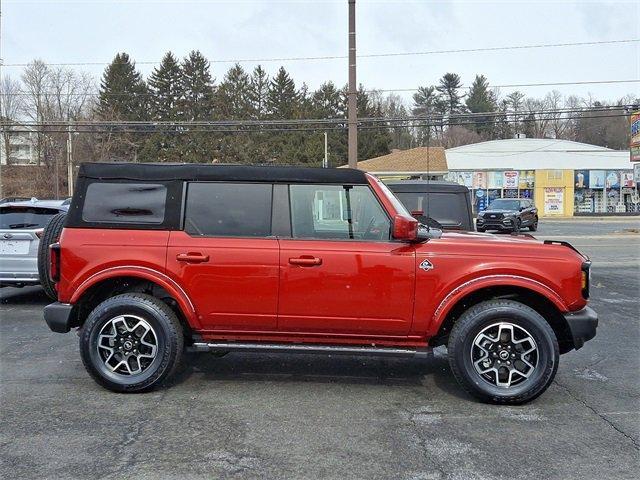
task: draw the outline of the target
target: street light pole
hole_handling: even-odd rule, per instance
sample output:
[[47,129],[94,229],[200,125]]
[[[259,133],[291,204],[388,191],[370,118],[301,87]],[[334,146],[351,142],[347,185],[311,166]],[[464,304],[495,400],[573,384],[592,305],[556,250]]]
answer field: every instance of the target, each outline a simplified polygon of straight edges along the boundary
[[357,110],[356,61],[356,32],[355,9],[356,0],[349,0],[348,3],[349,8],[348,13],[349,18],[348,22],[349,26],[348,38],[349,50],[348,56],[349,70],[348,78],[349,82],[348,87],[348,166],[351,168],[357,168],[357,164],[358,160],[357,155]]
[[328,136],[327,132],[324,132],[324,153],[323,168],[328,168],[329,164],[328,163]]
[[73,194],[73,158],[72,147],[73,149],[72,142],[72,132],[71,125],[68,125],[67,151],[67,172],[68,180],[67,178],[68,188],[68,195],[70,198]]

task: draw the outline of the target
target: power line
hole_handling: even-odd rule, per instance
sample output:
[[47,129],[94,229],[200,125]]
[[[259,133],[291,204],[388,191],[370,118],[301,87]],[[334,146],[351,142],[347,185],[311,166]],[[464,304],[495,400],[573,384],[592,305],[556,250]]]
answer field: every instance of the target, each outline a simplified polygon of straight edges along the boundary
[[[421,56],[443,54],[470,53],[533,49],[553,48],[577,46],[588,46],[622,44],[626,44],[640,42],[638,38],[628,39],[584,42],[576,42],[506,46],[488,47],[465,49],[432,50],[428,51],[379,53],[358,55],[358,58],[376,58],[410,56]],[[321,56],[282,57],[268,58],[250,58],[210,60],[211,64],[240,63],[273,62],[316,61],[347,59],[347,55],[327,55]],[[44,62],[49,66],[100,66],[112,64],[114,62]],[[8,63],[3,65],[6,67],[24,67],[30,65],[27,63]],[[160,63],[160,61],[139,61],[141,62],[134,62],[138,65],[155,65]]]
[[[143,125],[80,125],[70,123],[74,133],[99,134],[103,133],[120,134],[141,134],[172,133],[178,135],[186,135],[198,133],[270,133],[334,131],[341,131],[346,132],[347,126],[344,120],[337,124],[299,127],[291,127],[285,128],[278,126],[268,128],[252,126],[251,128],[228,128],[231,126],[201,125],[191,129],[184,129],[184,125],[144,125],[153,129],[140,130],[132,127],[143,127]],[[358,130],[380,130],[394,128],[415,128],[420,127],[424,128],[450,126],[460,126],[471,125],[475,126],[495,123],[495,119],[437,122],[428,121],[424,120],[407,120],[403,124],[385,125],[359,125]],[[562,117],[562,121],[573,120],[615,118],[625,117],[629,115],[622,113],[612,113],[605,115],[579,115]],[[32,132],[45,134],[58,133],[68,133],[68,124],[66,128],[56,123],[55,128]],[[523,123],[531,120],[519,118],[502,118],[499,123]],[[21,129],[13,131],[11,127],[24,127],[24,125],[14,124],[8,127],[9,133],[24,133],[25,131]],[[183,130],[175,130],[176,126],[182,126]]]
[[[335,118],[287,119],[264,119],[260,120],[252,119],[204,120],[88,120],[66,120],[28,121],[8,120],[0,121],[0,125],[5,127],[20,126],[29,128],[45,128],[51,126],[78,127],[147,127],[151,128],[166,127],[182,128],[195,127],[256,127],[298,125],[328,125],[343,124],[347,122],[347,118],[343,117]],[[359,117],[359,123],[385,123],[433,121],[442,122],[456,120],[473,120],[475,124],[483,119],[498,118],[506,116],[513,116],[522,119],[528,116],[541,117],[548,120],[551,116],[592,113],[626,111],[636,107],[633,105],[627,105],[587,107],[571,107],[540,110],[477,112],[466,112],[445,114],[431,113],[402,117]]]

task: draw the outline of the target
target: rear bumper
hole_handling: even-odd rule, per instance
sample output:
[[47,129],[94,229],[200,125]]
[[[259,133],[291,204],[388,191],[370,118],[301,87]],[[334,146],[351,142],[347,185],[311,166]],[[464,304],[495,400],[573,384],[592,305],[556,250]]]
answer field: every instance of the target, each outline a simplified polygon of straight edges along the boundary
[[574,347],[576,350],[582,347],[585,342],[595,337],[598,323],[598,317],[596,312],[591,308],[587,306],[581,310],[564,314],[573,339]]
[[45,306],[44,311],[44,318],[46,323],[53,332],[60,333],[66,333],[70,331],[71,327],[73,305],[57,302]]

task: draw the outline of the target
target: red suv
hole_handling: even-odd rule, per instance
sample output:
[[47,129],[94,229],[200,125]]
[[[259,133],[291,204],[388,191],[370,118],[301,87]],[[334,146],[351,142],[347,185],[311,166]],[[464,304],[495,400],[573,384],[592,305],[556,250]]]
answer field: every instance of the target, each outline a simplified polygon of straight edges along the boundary
[[529,401],[546,390],[558,368],[559,355],[581,346],[595,335],[598,316],[587,306],[590,261],[566,243],[540,242],[529,236],[497,236],[474,233],[443,233],[420,226],[386,186],[374,177],[357,170],[207,165],[107,164],[82,164],[75,193],[58,243],[50,246],[50,271],[60,300],[46,307],[44,317],[51,330],[62,333],[79,327],[81,357],[88,371],[99,384],[114,391],[136,392],[152,389],[172,374],[186,349],[194,351],[288,352],[404,356],[426,355],[433,346],[447,345],[452,372],[464,388],[484,401],[514,404]]

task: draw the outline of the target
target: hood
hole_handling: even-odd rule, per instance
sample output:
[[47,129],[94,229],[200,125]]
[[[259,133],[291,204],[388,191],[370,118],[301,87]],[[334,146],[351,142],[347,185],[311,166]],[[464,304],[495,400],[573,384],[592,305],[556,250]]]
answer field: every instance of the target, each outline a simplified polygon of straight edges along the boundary
[[544,242],[528,234],[514,234],[498,235],[489,233],[444,231],[440,239],[432,239],[416,246],[418,252],[429,252],[438,251],[444,254],[496,258],[503,257],[526,258],[542,258],[564,260],[574,258],[583,261],[585,257],[577,251],[566,244]]

